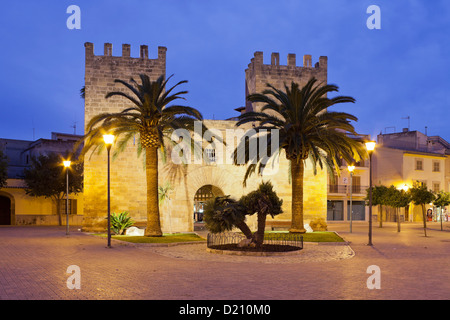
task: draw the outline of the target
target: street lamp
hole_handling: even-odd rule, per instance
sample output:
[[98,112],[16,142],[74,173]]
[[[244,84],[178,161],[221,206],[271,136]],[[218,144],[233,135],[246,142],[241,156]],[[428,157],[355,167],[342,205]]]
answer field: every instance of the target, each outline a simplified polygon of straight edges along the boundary
[[369,227],[369,240],[368,245],[372,246],[372,194],[372,155],[375,148],[376,143],[373,141],[369,141],[365,143],[367,151],[368,151],[369,155],[370,166],[369,169],[370,174],[369,175]]
[[108,248],[112,247],[111,246],[111,229],[110,208],[110,150],[114,141],[114,135],[108,134],[104,134],[103,137],[107,150],[108,157],[107,168],[107,200],[108,204],[107,221],[108,242],[107,243]]
[[65,161],[63,161],[64,166],[66,169],[66,235],[69,235],[69,217],[68,212],[69,194],[69,170],[71,163],[70,159]]
[[352,231],[352,182],[353,172],[355,168],[355,166],[354,165],[350,165],[348,166],[348,170],[350,173],[350,234]]

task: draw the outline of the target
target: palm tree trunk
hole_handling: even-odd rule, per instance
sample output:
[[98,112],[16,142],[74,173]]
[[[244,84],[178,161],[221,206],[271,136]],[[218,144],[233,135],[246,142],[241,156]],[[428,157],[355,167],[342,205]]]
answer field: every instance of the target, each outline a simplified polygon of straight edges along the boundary
[[250,229],[247,224],[243,221],[242,222],[236,223],[236,227],[241,230],[246,237],[248,239],[252,239],[253,241],[253,235]]
[[258,216],[258,228],[256,234],[256,246],[257,248],[261,248],[262,245],[264,240],[264,233],[265,229],[266,219],[267,214],[265,213],[258,212],[257,214]]
[[291,227],[288,232],[295,233],[305,233],[306,231],[304,227],[303,216],[303,186],[304,170],[304,166],[303,159],[297,162],[296,159],[291,159],[291,168],[292,190],[292,206],[291,208],[292,212],[292,216]]
[[147,226],[145,232],[145,236],[162,236],[162,232],[160,222],[160,217],[158,195],[158,159],[157,148],[153,147],[147,147],[146,150],[146,169],[147,191]]

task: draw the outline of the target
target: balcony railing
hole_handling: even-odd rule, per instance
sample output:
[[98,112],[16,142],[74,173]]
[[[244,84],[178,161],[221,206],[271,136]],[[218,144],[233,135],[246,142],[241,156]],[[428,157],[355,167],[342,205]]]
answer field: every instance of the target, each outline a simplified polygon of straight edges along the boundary
[[[328,193],[334,193],[341,194],[350,193],[350,185],[328,185]],[[352,194],[365,194],[367,189],[370,188],[367,186],[353,185],[351,186],[352,192]]]

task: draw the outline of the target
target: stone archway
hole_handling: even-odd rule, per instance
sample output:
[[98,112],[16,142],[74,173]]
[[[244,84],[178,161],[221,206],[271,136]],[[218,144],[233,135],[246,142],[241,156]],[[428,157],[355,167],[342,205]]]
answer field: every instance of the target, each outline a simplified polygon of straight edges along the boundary
[[14,198],[9,194],[4,192],[0,192],[0,225],[12,225],[15,219],[13,218],[15,217],[14,210]]
[[205,203],[210,200],[218,196],[224,196],[223,192],[220,188],[210,184],[203,186],[197,190],[194,196],[194,222],[203,222],[203,211]]

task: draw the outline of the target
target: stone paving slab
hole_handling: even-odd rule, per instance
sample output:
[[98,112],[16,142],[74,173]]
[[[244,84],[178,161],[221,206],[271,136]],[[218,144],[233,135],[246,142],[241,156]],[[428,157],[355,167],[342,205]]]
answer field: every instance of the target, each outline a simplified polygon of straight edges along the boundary
[[[444,225],[444,231],[440,231],[440,225],[429,223],[428,237],[423,236],[421,224],[403,223],[401,232],[396,232],[396,225],[387,223],[383,228],[373,227],[373,246],[367,246],[367,223],[353,223],[353,233],[348,233],[348,224],[329,224],[329,230],[337,231],[349,245],[333,246],[305,245],[305,249],[296,257],[245,257],[208,254],[197,244],[163,247],[145,247],[113,242],[113,248],[106,248],[106,239],[87,235],[74,229],[66,236],[64,227],[0,227],[0,300],[108,300],[112,299],[131,300],[345,300],[413,299],[422,300],[438,299],[447,300],[450,296],[450,225]],[[66,271],[70,265],[77,265],[81,271],[81,289],[71,289],[67,288],[67,280],[72,275]],[[370,275],[367,271],[371,265],[379,266],[381,278],[381,289],[368,289],[367,282]]]

